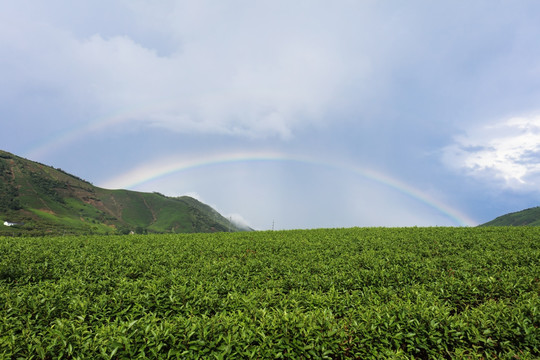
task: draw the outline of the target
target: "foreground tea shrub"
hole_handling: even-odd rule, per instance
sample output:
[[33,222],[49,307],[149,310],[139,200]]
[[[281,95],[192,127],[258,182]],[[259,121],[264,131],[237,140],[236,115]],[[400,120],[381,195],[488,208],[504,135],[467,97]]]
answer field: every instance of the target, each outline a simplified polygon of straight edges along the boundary
[[540,230],[533,228],[430,228],[368,229],[347,229],[223,234],[20,238],[0,238],[0,358],[43,359],[222,358],[387,359],[485,358],[531,359],[540,357],[540,280]]

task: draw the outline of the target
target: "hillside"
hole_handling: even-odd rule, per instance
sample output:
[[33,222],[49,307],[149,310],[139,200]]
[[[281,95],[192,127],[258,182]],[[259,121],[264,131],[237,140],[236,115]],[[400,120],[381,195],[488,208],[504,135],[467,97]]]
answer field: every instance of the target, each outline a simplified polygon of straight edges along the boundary
[[[167,197],[158,193],[147,193],[124,190],[110,190],[97,187],[86,181],[58,169],[25,159],[4,151],[0,151],[0,234],[48,234],[71,233],[75,234],[86,233],[107,234],[136,232],[137,233],[184,233],[246,230],[238,228],[212,208],[190,197]],[[17,225],[11,226],[4,226],[4,221]]]
[[520,211],[500,216],[493,220],[479,226],[540,226],[540,207],[535,207]]

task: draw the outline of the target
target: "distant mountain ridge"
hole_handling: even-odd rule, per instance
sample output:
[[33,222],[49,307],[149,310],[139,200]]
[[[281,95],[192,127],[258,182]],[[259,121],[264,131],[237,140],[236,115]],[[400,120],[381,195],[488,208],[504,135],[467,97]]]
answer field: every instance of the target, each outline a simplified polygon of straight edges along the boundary
[[0,234],[49,234],[70,233],[77,234],[90,233],[94,234],[159,233],[185,233],[253,230],[235,225],[209,206],[187,196],[177,197],[167,197],[158,193],[147,193],[125,190],[110,190],[97,187],[86,181],[64,171],[23,158],[0,150]]
[[510,213],[500,216],[495,219],[480,225],[481,226],[540,226],[540,207],[535,207],[527,209],[516,212]]

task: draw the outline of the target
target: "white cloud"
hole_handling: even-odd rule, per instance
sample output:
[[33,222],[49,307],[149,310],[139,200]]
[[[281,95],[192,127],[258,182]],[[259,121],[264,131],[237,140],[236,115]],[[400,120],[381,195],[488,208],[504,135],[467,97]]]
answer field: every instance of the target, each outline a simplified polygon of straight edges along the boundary
[[515,117],[494,124],[471,128],[463,135],[456,138],[456,143],[444,149],[443,160],[449,165],[455,168],[460,169],[473,176],[488,182],[494,182],[505,187],[527,190],[532,189],[537,186],[540,175],[540,116],[530,116],[526,117]]
[[[182,133],[210,133],[256,137],[292,138],[298,129],[334,123],[347,116],[351,122],[375,121],[378,111],[399,111],[400,99],[390,99],[396,94],[409,93],[425,101],[425,94],[415,94],[415,84],[420,83],[419,89],[429,88],[429,95],[445,88],[445,94],[484,93],[471,84],[474,80],[495,79],[489,87],[482,81],[479,88],[504,89],[505,81],[495,81],[512,69],[528,69],[528,62],[512,68],[513,61],[496,62],[513,43],[494,35],[511,33],[492,19],[519,11],[487,4],[471,6],[465,12],[460,4],[405,6],[375,2],[277,1],[266,2],[162,1],[158,3],[144,0],[82,3],[57,0],[43,4],[23,0],[3,6],[0,15],[0,94],[7,104],[11,100],[8,95],[18,91],[28,97],[19,99],[22,105],[38,91],[59,97],[56,102],[69,109],[69,117],[62,119],[55,113],[46,114],[60,128],[114,115],[126,122],[155,126]],[[494,56],[478,44],[505,44]],[[537,24],[533,20],[517,18],[511,24]],[[535,28],[530,25],[523,32],[535,41]],[[535,49],[527,40],[518,49]],[[484,7],[495,13],[484,17]],[[520,79],[513,70],[507,78]],[[527,59],[519,53],[511,58]],[[526,80],[535,74],[526,72]]]
[[239,227],[247,229],[252,228],[253,228],[251,224],[241,215],[236,213],[232,213],[232,214],[225,215],[225,218],[228,218],[234,224]]
[[[248,229],[253,227],[250,223],[245,217],[240,214],[236,213],[225,214],[214,204],[208,204],[211,207],[227,219],[237,226]],[[186,192],[181,196],[188,196],[206,204],[208,203],[202,198],[198,192]]]
[[[132,121],[180,132],[202,132],[256,137],[265,136],[291,137],[295,129],[319,123],[345,80],[339,49],[335,48],[331,37],[324,36],[319,24],[312,21],[296,24],[301,18],[291,16],[279,23],[281,7],[274,8],[265,13],[264,8],[254,6],[242,7],[199,5],[177,2],[175,7],[169,4],[165,8],[172,9],[168,15],[155,11],[147,18],[141,12],[148,8],[140,1],[129,14],[148,27],[157,27],[155,16],[162,15],[161,31],[170,30],[175,40],[176,49],[163,56],[156,50],[138,41],[135,33],[102,34],[97,32],[89,36],[82,36],[72,29],[64,29],[57,15],[52,23],[19,11],[17,18],[9,20],[0,29],[11,36],[0,36],[0,55],[14,70],[10,73],[21,75],[12,79],[25,92],[30,81],[43,89],[59,89],[66,107],[85,104],[85,119],[125,114],[125,121]],[[7,93],[12,85],[7,83],[5,87]],[[150,8],[161,8],[153,3]]]

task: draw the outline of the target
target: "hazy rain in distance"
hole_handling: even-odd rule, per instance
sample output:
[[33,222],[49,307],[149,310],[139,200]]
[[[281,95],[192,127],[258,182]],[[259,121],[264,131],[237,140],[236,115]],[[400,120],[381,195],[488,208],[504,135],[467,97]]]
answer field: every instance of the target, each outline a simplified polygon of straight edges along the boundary
[[540,3],[533,1],[508,2],[346,1],[144,1],[20,1],[5,1],[0,4],[0,149],[66,170],[99,186],[195,196],[224,214],[258,229],[303,228],[363,226],[389,226],[476,225],[505,213],[539,205],[540,155]]

